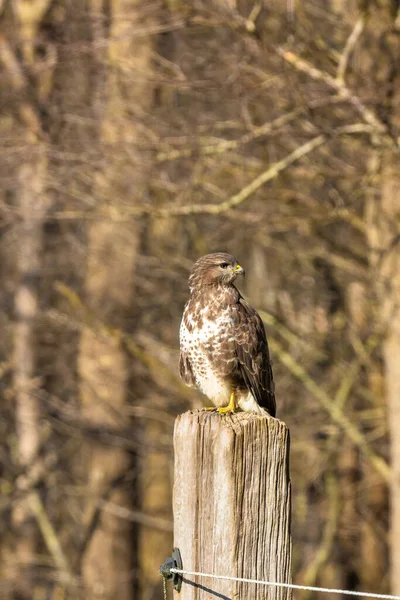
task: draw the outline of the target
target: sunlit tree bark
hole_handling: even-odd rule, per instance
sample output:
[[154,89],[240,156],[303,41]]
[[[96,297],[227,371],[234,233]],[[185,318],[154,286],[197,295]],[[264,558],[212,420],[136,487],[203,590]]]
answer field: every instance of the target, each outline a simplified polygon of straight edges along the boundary
[[[39,98],[45,103],[50,93],[54,60],[50,46],[45,49],[45,62],[37,53],[37,38],[41,23],[50,4],[50,0],[34,0],[29,3],[19,0],[15,0],[0,38],[0,62],[17,102],[19,121],[11,121],[10,138],[22,148],[15,188],[16,206],[19,222],[17,229],[18,243],[16,257],[17,282],[14,303],[15,312],[13,361],[17,455],[21,469],[26,472],[37,459],[41,441],[40,408],[39,401],[40,391],[37,376],[36,331],[39,314],[39,280],[41,276],[43,252],[43,228],[50,204],[47,188],[47,175],[48,161],[40,115],[35,101]],[[28,493],[13,509],[13,522],[16,529],[14,566],[17,565],[15,587],[24,598],[32,597],[32,571],[37,551],[38,537],[30,502],[32,494]],[[16,29],[9,29],[12,21]],[[35,70],[41,63],[41,70]]]
[[[141,3],[134,0],[113,0],[109,6],[109,14],[102,13],[102,2],[93,1],[94,39],[104,46],[107,35],[107,51],[102,55],[104,79],[99,85],[96,110],[101,122],[101,144],[104,160],[104,170],[97,173],[94,188],[97,205],[97,214],[88,231],[88,256],[85,289],[88,304],[99,319],[114,327],[123,328],[128,314],[134,310],[135,267],[140,235],[140,227],[132,222],[124,223],[122,213],[140,200],[145,184],[145,175],[137,149],[140,138],[139,120],[142,108],[151,102],[151,89],[145,76],[150,66],[151,40],[144,35],[136,39],[135,28],[146,27],[141,17]],[[118,337],[111,334],[107,338],[85,327],[82,333],[79,354],[79,371],[81,379],[82,414],[94,427],[105,428],[127,426],[124,408],[127,398],[127,386],[130,375],[129,361]],[[88,599],[112,599],[129,600],[133,597],[132,548],[131,530],[129,523],[109,512],[102,511],[83,558],[82,571]],[[88,528],[102,500],[129,508],[132,503],[132,491],[127,483],[120,484],[132,463],[124,450],[102,446],[94,441],[86,446],[88,500],[86,510],[86,524]],[[108,31],[103,25],[107,20],[109,25]]]
[[396,159],[389,156],[382,172],[382,180],[381,197],[371,201],[369,209],[369,235],[372,267],[375,271],[380,301],[382,324],[385,329],[383,348],[385,383],[390,441],[390,457],[392,470],[391,481],[390,506],[391,574],[392,593],[400,594],[400,552],[397,542],[400,531],[400,383],[399,375],[400,351],[400,256],[399,236],[400,208],[399,202],[400,182]]

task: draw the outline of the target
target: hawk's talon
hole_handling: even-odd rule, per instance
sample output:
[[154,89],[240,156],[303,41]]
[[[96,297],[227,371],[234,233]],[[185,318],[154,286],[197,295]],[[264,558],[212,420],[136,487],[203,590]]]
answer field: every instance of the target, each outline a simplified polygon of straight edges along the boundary
[[217,408],[217,411],[219,414],[234,413],[238,411],[236,404],[235,394],[236,393],[232,392],[230,398],[229,404],[227,406],[223,407]]
[[220,414],[225,414],[230,413],[232,414],[238,412],[237,408],[231,409],[228,404],[228,406],[219,408],[217,408],[217,412]]
[[217,408],[214,406],[210,406],[212,407],[205,407],[202,409],[206,411],[210,411],[212,412],[217,411]]

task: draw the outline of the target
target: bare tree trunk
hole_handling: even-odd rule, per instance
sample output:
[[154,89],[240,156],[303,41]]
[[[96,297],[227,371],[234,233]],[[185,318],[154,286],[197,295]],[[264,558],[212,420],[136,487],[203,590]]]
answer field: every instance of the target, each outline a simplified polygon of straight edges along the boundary
[[[340,479],[340,485],[342,496],[342,505],[340,513],[340,525],[338,539],[339,537],[340,551],[339,562],[342,563],[342,580],[335,585],[347,585],[347,582],[352,580],[357,570],[357,550],[360,546],[360,534],[359,519],[357,501],[357,495],[360,476],[360,461],[358,449],[347,440],[343,440],[338,459],[338,467]],[[343,562],[345,566],[343,569]]]
[[400,549],[398,545],[398,541],[400,534],[400,380],[399,375],[400,353],[400,246],[398,242],[398,231],[390,231],[394,223],[399,223],[400,211],[399,199],[400,195],[400,181],[398,169],[398,161],[394,163],[384,175],[385,180],[382,192],[382,210],[387,226],[383,226],[382,248],[385,248],[385,255],[382,262],[382,272],[385,290],[384,294],[388,294],[388,329],[383,347],[390,439],[390,454],[392,471],[391,488],[391,571],[392,593],[400,595]]
[[[120,429],[124,419],[123,409],[126,399],[126,389],[129,373],[127,358],[118,340],[103,338],[87,328],[82,333],[79,360],[79,369],[81,381],[82,416],[95,427]],[[108,318],[110,310],[121,315],[129,306],[132,296],[134,265],[136,256],[137,232],[120,225],[97,222],[90,227],[88,268],[86,282],[86,291],[90,300],[97,299],[102,306],[97,307],[99,318]],[[92,536],[83,559],[82,571],[88,599],[109,599],[117,597],[122,600],[132,599],[130,527],[125,521],[110,513],[102,512],[100,520]],[[117,486],[114,490],[112,485],[129,470],[130,461],[125,451],[91,442],[85,445],[86,451],[85,462],[88,473],[87,512],[87,527],[91,522],[103,499],[115,504],[129,507],[131,502],[130,492]]]
[[[362,463],[355,448],[349,449],[346,441],[341,453],[341,460],[343,471],[342,484],[344,503],[342,514],[343,531],[341,535],[348,559],[344,560],[350,569],[350,576],[357,574],[361,588],[377,592],[381,591],[387,568],[387,536],[382,532],[387,512],[387,502],[388,494],[387,485],[366,462]],[[347,301],[351,324],[349,334],[355,343],[365,340],[368,330],[368,326],[373,317],[365,285],[355,281],[348,286]],[[359,373],[360,382],[367,387],[375,401],[373,407],[378,410],[384,402],[381,386],[382,374],[375,362],[371,359],[366,373]],[[371,409],[371,404],[358,397],[357,404],[362,403],[366,409]],[[346,455],[352,453],[353,458],[346,460]]]
[[[151,91],[143,75],[148,72],[151,53],[150,39],[144,36],[135,39],[135,27],[144,27],[139,21],[141,3],[136,0],[113,0],[109,5],[110,15],[101,15],[102,3],[92,0],[95,40],[109,35],[107,53],[103,58],[106,65],[104,87],[99,89],[97,107],[101,121],[101,141],[104,154],[104,170],[97,174],[94,188],[98,203],[96,220],[89,227],[87,272],[85,285],[87,301],[97,317],[107,323],[122,329],[128,312],[132,311],[135,266],[140,232],[139,226],[125,218],[124,213],[132,204],[139,201],[144,189],[145,173],[139,162],[137,148],[140,138],[138,119],[141,110],[151,102]],[[130,371],[128,359],[117,335],[103,336],[87,328],[82,333],[78,362],[81,381],[82,416],[95,427],[106,429],[126,425],[124,410]],[[114,514],[103,511],[87,546],[82,565],[82,572],[88,599],[130,600],[133,596],[132,551],[132,534],[129,524]],[[131,465],[131,460],[124,450],[104,446],[94,442],[86,445],[87,490],[86,525],[90,530],[103,498],[114,504],[129,508],[132,504],[132,490],[120,484]],[[102,17],[111,23],[108,32],[102,26]]]
[[391,590],[393,594],[400,594],[400,549],[397,542],[400,535],[400,380],[399,375],[400,353],[400,251],[398,225],[400,214],[400,180],[397,161],[394,160],[383,169],[382,178],[382,195],[380,201],[374,200],[370,202],[368,219],[372,266],[377,272],[378,292],[380,296],[382,321],[386,331],[383,347],[384,367],[390,441],[390,457],[392,470],[390,502],[391,575]]
[[366,464],[364,468],[363,484],[363,488],[361,513],[363,518],[361,525],[361,529],[360,558],[359,556],[360,566],[359,572],[360,578],[360,587],[378,593],[384,591],[382,584],[385,579],[387,571],[388,558],[386,529],[385,524],[385,516],[387,513],[387,502],[388,492],[386,483],[377,477],[375,472]]
[[[145,428],[146,442],[149,446],[149,451],[140,459],[140,507],[144,514],[169,519],[170,517],[173,467],[172,458],[169,454],[155,450],[158,440],[169,433],[166,423],[156,418],[146,419]],[[172,531],[169,536],[165,531],[141,524],[139,528],[138,545],[138,567],[141,573],[140,588],[140,600],[155,600],[162,597],[162,592],[158,570],[164,559],[170,553],[172,546]],[[148,252],[159,259],[161,265],[165,256],[171,255],[171,244],[176,249],[181,239],[182,224],[175,219],[154,219],[147,228],[146,245]],[[154,411],[155,416],[160,409],[165,409],[165,398],[161,400],[152,394],[146,397],[146,405]],[[159,315],[160,320],[169,319],[169,305]]]
[[[20,170],[19,205],[21,220],[19,240],[19,250],[17,259],[19,279],[15,297],[14,356],[14,385],[16,402],[15,413],[19,464],[26,469],[30,467],[37,457],[40,444],[40,411],[38,395],[38,384],[35,380],[35,327],[39,311],[38,284],[42,254],[42,232],[43,222],[46,212],[46,194],[44,187],[46,168],[46,158],[40,154],[40,148],[35,148],[38,155],[36,163],[26,163]],[[17,532],[15,556],[16,563],[22,567],[24,575],[19,574],[17,581],[20,592],[29,599],[32,592],[32,580],[29,575],[29,569],[34,563],[37,540],[37,528],[33,522],[33,516],[30,506],[29,493],[16,507],[13,514],[13,519]]]
[[[0,61],[18,101],[18,110],[21,124],[14,124],[13,133],[23,148],[22,165],[18,170],[16,201],[19,221],[18,230],[18,246],[16,258],[17,283],[14,304],[15,312],[13,364],[13,379],[15,398],[15,420],[17,439],[18,460],[21,468],[26,471],[36,460],[40,445],[40,413],[38,383],[35,379],[36,373],[36,328],[39,311],[39,296],[38,283],[41,272],[43,245],[43,227],[49,207],[49,200],[46,189],[47,169],[47,156],[40,119],[35,103],[25,100],[27,88],[31,97],[40,94],[42,76],[49,79],[42,101],[46,99],[51,87],[52,71],[45,67],[41,73],[29,78],[26,73],[32,74],[36,65],[36,40],[41,21],[49,5],[49,0],[34,0],[29,3],[16,0],[11,6],[18,26],[16,31],[19,54],[15,50],[11,32],[7,24],[4,29],[11,37],[10,44],[6,36],[0,35]],[[31,507],[32,494],[28,493],[14,508],[13,521],[16,531],[14,564],[15,568],[15,585],[21,597],[32,598],[33,579],[31,571],[37,550],[37,529]]]
[[[167,454],[150,450],[141,462],[140,476],[141,494],[141,508],[146,515],[164,518],[169,518],[171,503],[171,470],[170,458]],[[165,556],[169,556],[172,546],[172,535],[167,535],[164,531],[142,524],[140,528],[139,543],[139,566],[141,575],[140,588],[140,594],[141,600],[151,600],[157,598],[162,592],[158,569]],[[146,427],[146,441],[151,445],[157,443],[161,435],[165,435],[165,425],[152,419]],[[156,412],[157,406],[152,402],[152,407]]]

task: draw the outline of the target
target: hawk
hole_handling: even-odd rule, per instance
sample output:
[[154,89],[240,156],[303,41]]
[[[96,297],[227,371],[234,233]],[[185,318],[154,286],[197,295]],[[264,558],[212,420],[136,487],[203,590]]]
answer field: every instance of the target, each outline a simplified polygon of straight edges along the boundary
[[189,387],[198,387],[213,403],[219,413],[242,411],[275,416],[276,408],[273,377],[266,335],[262,321],[256,310],[247,303],[233,284],[238,274],[244,274],[244,270],[238,263],[234,256],[221,252],[201,256],[194,265],[189,276],[190,297],[185,307],[180,328],[180,376]]

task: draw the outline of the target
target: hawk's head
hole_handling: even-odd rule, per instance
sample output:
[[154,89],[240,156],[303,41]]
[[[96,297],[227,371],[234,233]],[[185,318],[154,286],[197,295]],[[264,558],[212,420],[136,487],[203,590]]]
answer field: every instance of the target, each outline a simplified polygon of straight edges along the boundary
[[198,287],[218,284],[227,285],[231,284],[236,278],[238,274],[244,274],[244,270],[238,263],[235,257],[227,253],[219,252],[220,253],[207,254],[196,261],[192,268],[189,278],[189,287],[191,290]]

